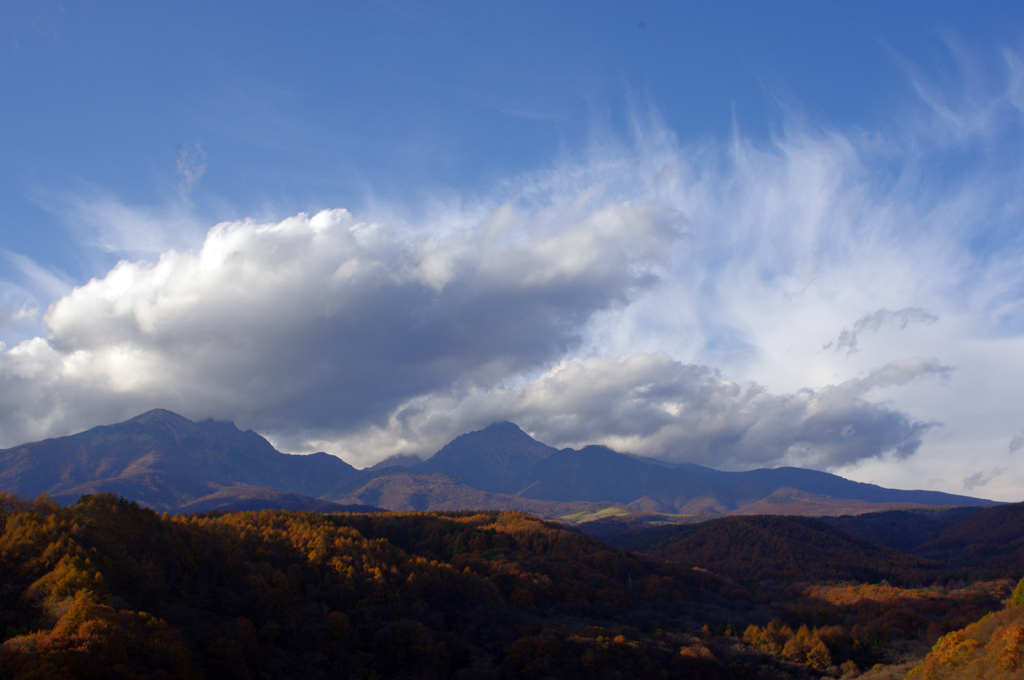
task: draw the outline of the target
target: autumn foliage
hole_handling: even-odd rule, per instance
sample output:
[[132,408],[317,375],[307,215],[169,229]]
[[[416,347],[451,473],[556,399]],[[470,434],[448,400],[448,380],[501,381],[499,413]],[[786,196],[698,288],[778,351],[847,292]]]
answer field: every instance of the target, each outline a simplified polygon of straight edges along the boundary
[[989,678],[996,680],[1024,678],[1024,608],[1017,598],[1024,591],[1024,579],[1017,586],[1011,599],[1004,610],[989,614],[963,629],[953,631],[939,638],[925,660],[908,675],[908,680],[954,680],[964,678]]
[[33,502],[0,494],[0,678],[233,678],[338,676],[343,677],[536,677],[574,677],[579,668],[593,668],[594,677],[738,677],[685,630],[684,618],[700,612],[706,601],[727,602],[733,595],[722,579],[615,549],[520,513],[325,514],[275,511],[180,516],[160,515],[106,493],[81,499],[76,506],[62,507],[42,497]]
[[1009,581],[903,588],[887,584],[813,583],[750,586],[697,569],[610,547],[580,533],[515,512],[334,514],[276,511],[163,516],[110,494],[83,497],[75,506],[63,507],[44,497],[31,501],[0,493],[0,680],[39,678],[380,678],[693,678],[838,677],[875,664],[888,641],[944,635],[922,674],[971,669],[983,653],[991,667],[1010,673],[1021,667],[1022,621],[1007,620],[981,636],[955,631],[1000,606],[1011,590]]

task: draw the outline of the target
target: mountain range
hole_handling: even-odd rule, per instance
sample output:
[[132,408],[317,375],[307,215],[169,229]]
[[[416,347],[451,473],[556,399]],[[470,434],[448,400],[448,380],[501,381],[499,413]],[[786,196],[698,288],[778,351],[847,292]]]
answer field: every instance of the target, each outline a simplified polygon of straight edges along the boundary
[[501,422],[457,437],[425,462],[407,455],[361,471],[330,454],[291,455],[279,452],[257,432],[239,430],[231,422],[212,420],[194,421],[158,408],[121,423],[96,427],[81,433],[0,450],[0,489],[32,498],[44,492],[60,502],[73,503],[84,494],[112,492],[158,510],[177,512],[271,507],[325,510],[380,508],[390,510],[508,509],[528,511],[548,518],[573,517],[578,521],[610,516],[651,517],[666,521],[731,514],[833,515],[916,507],[993,505],[993,501],[932,491],[904,491],[851,481],[830,473],[798,468],[782,468],[727,472],[692,464],[672,464],[617,452],[602,446],[557,450],[533,439],[513,423]]

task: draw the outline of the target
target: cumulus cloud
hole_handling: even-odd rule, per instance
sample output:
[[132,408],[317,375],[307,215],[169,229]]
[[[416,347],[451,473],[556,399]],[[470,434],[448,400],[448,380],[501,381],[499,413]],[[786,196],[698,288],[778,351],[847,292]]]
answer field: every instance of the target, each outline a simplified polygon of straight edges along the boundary
[[720,468],[740,469],[786,464],[829,469],[889,453],[899,457],[909,456],[921,445],[921,437],[938,423],[916,421],[889,406],[870,402],[865,396],[877,386],[945,374],[948,369],[934,362],[914,360],[883,367],[867,377],[815,390],[805,389],[793,394],[773,394],[760,385],[733,383],[712,367],[677,362],[663,352],[619,357],[586,358],[565,362],[524,385],[474,389],[412,399],[394,412],[386,426],[369,428],[343,443],[352,452],[371,449],[400,453],[430,453],[445,442],[450,432],[476,429],[503,417],[514,421],[541,441],[557,447],[602,443],[618,450],[681,462],[697,462]]
[[[250,220],[219,224],[191,245],[192,218],[174,212],[129,207],[97,195],[70,205],[85,242],[126,257],[117,267],[57,298],[45,314],[46,333],[0,350],[0,437],[6,445],[125,418],[157,405],[194,417],[225,417],[269,435],[284,451],[330,450],[357,464],[370,464],[393,452],[428,454],[462,432],[507,418],[556,447],[601,442],[618,449],[723,467],[793,464],[864,472],[881,481],[881,460],[910,467],[933,447],[908,484],[949,469],[948,484],[994,466],[979,453],[965,469],[963,452],[990,441],[1005,458],[1007,441],[990,435],[1019,428],[1024,327],[1024,245],[1017,236],[1021,221],[1020,58],[1008,52],[1011,80],[1004,93],[941,96],[923,87],[924,105],[886,131],[838,131],[785,121],[768,141],[755,141],[738,129],[732,139],[681,144],[656,117],[638,123],[632,144],[600,140],[579,157],[501,183],[474,203],[460,196],[417,221],[399,206],[372,206],[369,218],[334,210],[265,223]],[[949,134],[966,120],[971,134]]]
[[837,339],[825,345],[826,349],[834,346],[836,353],[846,349],[848,355],[858,351],[857,345],[859,336],[866,332],[877,332],[885,325],[895,325],[902,330],[912,323],[932,324],[938,321],[937,317],[924,309],[909,307],[894,312],[883,308],[861,318],[855,322],[852,329],[843,328]]
[[129,416],[148,407],[163,406],[197,416],[230,417],[268,430],[342,432],[380,419],[407,399],[461,382],[489,385],[508,376],[540,368],[580,344],[582,331],[593,312],[625,303],[656,282],[670,244],[680,236],[680,216],[660,206],[621,204],[570,207],[558,214],[524,215],[505,205],[479,225],[444,235],[406,239],[385,225],[360,221],[343,209],[296,216],[276,224],[226,223],[213,228],[197,252],[165,252],[155,264],[122,261],[105,276],[75,289],[52,305],[44,318],[51,336],[21,343],[0,355],[0,370],[5,381],[2,427],[7,445],[29,437]]

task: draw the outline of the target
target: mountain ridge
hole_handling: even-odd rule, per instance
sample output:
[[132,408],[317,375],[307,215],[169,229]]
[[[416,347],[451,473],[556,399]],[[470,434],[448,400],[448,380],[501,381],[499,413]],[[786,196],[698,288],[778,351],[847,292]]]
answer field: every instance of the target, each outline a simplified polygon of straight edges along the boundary
[[[44,492],[63,502],[75,502],[80,495],[109,491],[161,510],[187,508],[226,489],[248,487],[298,494],[315,500],[376,506],[381,499],[390,499],[394,510],[508,509],[525,510],[549,517],[600,511],[661,513],[675,522],[692,515],[723,515],[789,504],[789,508],[827,515],[829,505],[848,508],[851,501],[881,509],[911,506],[994,505],[994,501],[925,490],[896,490],[848,480],[829,473],[798,468],[782,468],[728,472],[691,464],[672,464],[618,452],[600,445],[558,450],[537,441],[513,423],[504,421],[458,436],[425,461],[402,460],[400,465],[360,470],[327,453],[297,455],[280,452],[253,430],[241,431],[231,422],[208,419],[195,422],[165,409],[155,409],[118,424],[96,426],[80,433],[0,450],[0,488],[33,498]],[[812,496],[802,502],[770,497],[781,489]]]

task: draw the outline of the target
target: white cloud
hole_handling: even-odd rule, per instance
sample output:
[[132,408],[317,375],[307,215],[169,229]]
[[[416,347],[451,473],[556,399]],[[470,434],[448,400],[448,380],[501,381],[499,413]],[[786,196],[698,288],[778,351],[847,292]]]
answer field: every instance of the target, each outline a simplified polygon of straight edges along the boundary
[[296,216],[276,224],[226,223],[212,228],[201,248],[193,252],[166,251],[155,264],[122,261],[107,274],[73,290],[51,306],[45,318],[51,337],[23,343],[0,355],[0,367],[21,395],[0,416],[6,443],[121,418],[157,405],[200,416],[230,417],[266,430],[340,432],[381,419],[403,400],[464,381],[486,385],[547,364],[579,344],[585,324],[595,311],[626,303],[654,283],[671,244],[679,235],[677,215],[656,205],[602,204],[528,216],[502,206],[481,224],[446,235],[404,239],[384,225],[359,221],[343,210]]
[[[0,432],[6,444],[127,417],[153,406],[237,420],[292,450],[326,449],[365,464],[397,451],[428,453],[461,432],[499,418],[515,420],[549,444],[575,445],[599,441],[625,450],[734,467],[793,464],[836,468],[865,481],[913,486],[930,479],[953,493],[1006,456],[1024,398],[1024,256],[1019,55],[1007,51],[1008,79],[1004,91],[951,93],[914,78],[923,98],[916,111],[878,131],[817,129],[810,125],[783,125],[768,143],[756,143],[738,131],[727,143],[680,144],[658,120],[639,122],[632,146],[603,139],[582,156],[498,185],[491,196],[432,203],[423,219],[398,219],[400,207],[379,205],[365,219],[337,210],[265,224],[247,220],[217,225],[196,248],[175,212],[131,208],[101,198],[74,204],[92,243],[131,257],[56,301],[45,315],[48,335],[2,350]],[[1010,471],[989,482],[986,491],[1020,495],[1024,482]]]
[[618,450],[682,462],[696,462],[720,468],[737,469],[785,464],[831,469],[888,453],[904,459],[920,446],[922,435],[937,424],[914,421],[888,406],[868,402],[866,394],[880,384],[906,383],[924,377],[944,375],[948,369],[932,361],[909,360],[886,366],[866,377],[815,390],[806,389],[794,394],[773,394],[757,384],[734,384],[711,367],[683,364],[662,353],[581,359],[565,362],[524,385],[460,390],[414,398],[395,410],[385,426],[370,427],[350,438],[334,443],[354,457],[366,450],[429,455],[450,438],[450,433],[478,429],[498,419],[511,419],[541,441],[557,447],[602,443]]

